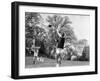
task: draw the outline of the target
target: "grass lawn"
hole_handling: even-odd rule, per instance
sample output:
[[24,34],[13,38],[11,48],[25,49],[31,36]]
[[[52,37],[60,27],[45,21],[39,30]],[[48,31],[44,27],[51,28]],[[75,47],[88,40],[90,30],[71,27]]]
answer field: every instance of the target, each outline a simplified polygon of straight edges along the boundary
[[[44,58],[44,62],[38,62],[35,64],[33,64],[33,60],[32,56],[26,56],[25,59],[25,68],[31,68],[44,67],[56,67],[56,60],[52,59]],[[87,61],[71,61],[65,60],[67,61],[62,60],[61,66],[78,66],[89,65],[89,62]]]

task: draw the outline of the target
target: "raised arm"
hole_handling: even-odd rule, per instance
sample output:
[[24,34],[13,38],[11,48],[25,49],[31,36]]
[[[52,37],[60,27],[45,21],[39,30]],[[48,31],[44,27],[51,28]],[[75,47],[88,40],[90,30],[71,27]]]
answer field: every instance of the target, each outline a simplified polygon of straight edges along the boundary
[[60,38],[61,36],[61,34],[59,32],[60,27],[57,28],[57,33],[59,36]]

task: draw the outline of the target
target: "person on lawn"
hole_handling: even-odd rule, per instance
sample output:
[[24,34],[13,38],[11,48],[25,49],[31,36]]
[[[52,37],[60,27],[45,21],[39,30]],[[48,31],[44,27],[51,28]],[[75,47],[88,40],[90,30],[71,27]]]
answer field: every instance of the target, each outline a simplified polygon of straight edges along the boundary
[[38,49],[35,49],[34,52],[33,63],[33,64],[37,64],[36,63],[38,56]]
[[62,61],[61,54],[64,47],[65,39],[64,33],[61,35],[57,29],[58,36],[60,37],[59,41],[58,39],[57,42],[56,55],[57,53],[56,57],[57,61],[57,66],[60,66],[61,64],[61,59]]
[[[56,56],[57,62],[57,66],[60,66],[61,64],[61,58],[62,60],[61,55],[62,51],[64,47],[65,39],[64,33],[61,35],[59,32],[60,26],[59,26],[56,31],[57,31],[57,33],[60,38],[61,39],[57,40],[56,53],[55,58]],[[53,28],[53,26],[51,25],[47,26],[50,28]]]
[[39,42],[36,42],[36,39],[33,40],[33,44],[31,48],[31,49],[34,54],[33,59],[33,64],[36,64],[37,60],[40,47],[39,46]]

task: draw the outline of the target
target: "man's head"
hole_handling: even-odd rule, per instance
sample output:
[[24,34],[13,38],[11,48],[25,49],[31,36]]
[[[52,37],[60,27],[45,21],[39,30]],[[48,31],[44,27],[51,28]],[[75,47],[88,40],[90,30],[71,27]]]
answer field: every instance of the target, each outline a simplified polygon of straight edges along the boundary
[[62,37],[64,37],[64,33],[63,32]]

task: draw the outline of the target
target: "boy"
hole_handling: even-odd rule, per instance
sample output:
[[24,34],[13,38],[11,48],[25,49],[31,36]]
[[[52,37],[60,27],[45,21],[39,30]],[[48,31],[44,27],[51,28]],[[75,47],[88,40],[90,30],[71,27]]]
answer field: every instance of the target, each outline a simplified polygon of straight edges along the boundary
[[37,64],[36,63],[38,56],[38,51],[40,51],[36,48],[35,47],[34,52],[33,63],[33,64]]

